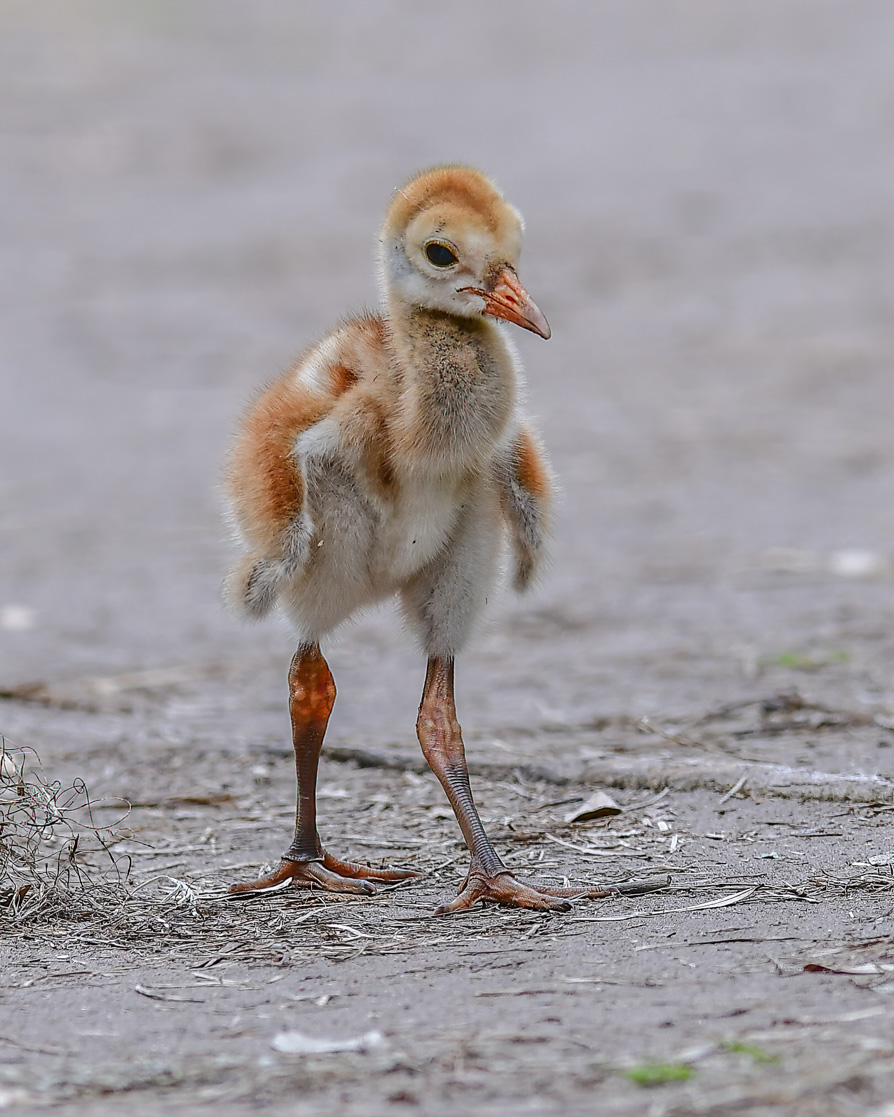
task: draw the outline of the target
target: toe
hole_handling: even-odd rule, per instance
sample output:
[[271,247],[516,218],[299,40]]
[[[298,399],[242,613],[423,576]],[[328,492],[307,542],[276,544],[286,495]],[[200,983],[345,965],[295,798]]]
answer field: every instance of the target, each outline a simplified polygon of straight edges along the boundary
[[396,882],[408,879],[417,879],[422,875],[415,871],[407,869],[376,869],[348,861],[343,861],[333,857],[328,853],[324,855],[323,866],[342,877],[348,878],[388,882]]
[[452,902],[438,906],[433,913],[435,915],[440,915],[453,913],[470,909],[479,900],[485,898],[481,895],[473,895],[468,890],[464,890]]
[[306,886],[311,887],[316,885],[327,891],[334,892],[373,895],[376,891],[375,885],[371,881],[347,877],[331,870],[325,864],[318,862],[311,862],[304,867],[305,871]]
[[550,910],[564,912],[572,910],[572,905],[568,899],[550,895],[514,882],[517,887],[504,890],[495,891],[495,901],[505,905],[521,907],[536,910]]
[[234,884],[229,887],[228,891],[229,895],[255,895],[279,891],[292,886],[294,875],[290,863],[283,862],[277,870],[253,881]]

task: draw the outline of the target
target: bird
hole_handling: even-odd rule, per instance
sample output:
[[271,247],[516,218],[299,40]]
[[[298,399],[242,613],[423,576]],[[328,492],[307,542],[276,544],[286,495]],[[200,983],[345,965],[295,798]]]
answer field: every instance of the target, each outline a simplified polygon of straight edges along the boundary
[[229,515],[244,552],[225,580],[225,597],[238,616],[257,620],[279,607],[295,630],[298,643],[287,677],[297,780],[296,824],[293,841],[272,873],[229,887],[235,896],[294,886],[350,893],[374,893],[379,886],[420,876],[408,868],[377,869],[336,858],[323,846],[317,828],[315,794],[319,757],[337,689],[320,642],[360,609],[395,597],[428,662],[416,727],[424,757],[445,791],[470,854],[468,873],[456,897],[438,908],[437,914],[464,910],[481,901],[526,908],[568,910],[570,898],[608,895],[602,888],[555,888],[524,883],[505,867],[486,832],[473,799],[454,697],[454,660],[467,644],[509,553],[515,590],[528,590],[543,565],[554,483],[541,440],[523,413],[522,375],[507,323],[548,339],[551,327],[517,276],[524,221],[490,178],[468,165],[440,165],[421,172],[394,192],[377,242],[381,311],[348,318],[303,353],[291,368],[261,391],[242,418],[228,460],[225,485]]

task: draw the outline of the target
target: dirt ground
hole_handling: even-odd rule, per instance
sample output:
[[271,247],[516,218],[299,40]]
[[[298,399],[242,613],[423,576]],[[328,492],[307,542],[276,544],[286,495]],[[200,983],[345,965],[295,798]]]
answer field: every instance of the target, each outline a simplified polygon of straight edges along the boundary
[[[9,1],[0,6],[2,254],[0,261],[0,730],[13,748],[38,750],[48,781],[87,781],[99,824],[119,827],[113,853],[129,884],[94,856],[93,886],[26,921],[0,908],[0,1110],[87,1113],[365,1114],[894,1115],[894,882],[890,830],[894,798],[894,301],[891,185],[894,180],[894,8],[885,0],[682,0],[316,4],[286,0]],[[392,188],[422,165],[459,159],[489,170],[528,219],[522,279],[553,325],[552,341],[518,336],[536,414],[563,486],[550,573],[530,598],[497,602],[491,623],[458,666],[458,698],[482,814],[513,868],[548,881],[667,881],[662,890],[576,904],[567,915],[484,908],[451,919],[430,914],[461,882],[465,860],[456,826],[414,743],[413,724],[425,665],[387,609],[365,617],[328,648],[340,695],[323,760],[320,826],[337,855],[420,868],[424,879],[361,901],[294,891],[239,905],[221,888],[276,858],[289,839],[294,790],[284,694],[291,639],[282,625],[240,628],[218,601],[229,552],[219,515],[218,476],[234,417],[254,389],[345,311],[375,302],[372,239]],[[624,809],[608,819],[568,820],[600,788]]]

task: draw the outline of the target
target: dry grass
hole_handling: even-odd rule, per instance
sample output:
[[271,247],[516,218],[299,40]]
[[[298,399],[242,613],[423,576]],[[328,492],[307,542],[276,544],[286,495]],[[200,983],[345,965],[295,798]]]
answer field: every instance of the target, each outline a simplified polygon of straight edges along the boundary
[[[118,835],[111,827],[97,822],[87,785],[79,778],[68,784],[46,777],[34,750],[13,747],[0,737],[0,927],[7,928],[54,920],[60,917],[88,919],[113,911],[127,894],[128,862],[111,852]],[[128,805],[121,804],[125,815]]]

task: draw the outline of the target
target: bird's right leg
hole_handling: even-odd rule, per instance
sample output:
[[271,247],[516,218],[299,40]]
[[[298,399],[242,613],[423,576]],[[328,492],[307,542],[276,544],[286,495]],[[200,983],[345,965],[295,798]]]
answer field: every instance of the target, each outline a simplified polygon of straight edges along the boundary
[[289,672],[290,710],[298,787],[295,836],[280,865],[273,873],[254,881],[231,886],[230,894],[256,893],[276,890],[291,885],[340,892],[375,893],[374,881],[393,882],[419,876],[410,869],[380,870],[334,858],[323,849],[316,826],[316,784],[319,758],[325,733],[336,696],[335,681],[317,644],[299,647],[293,658]]

